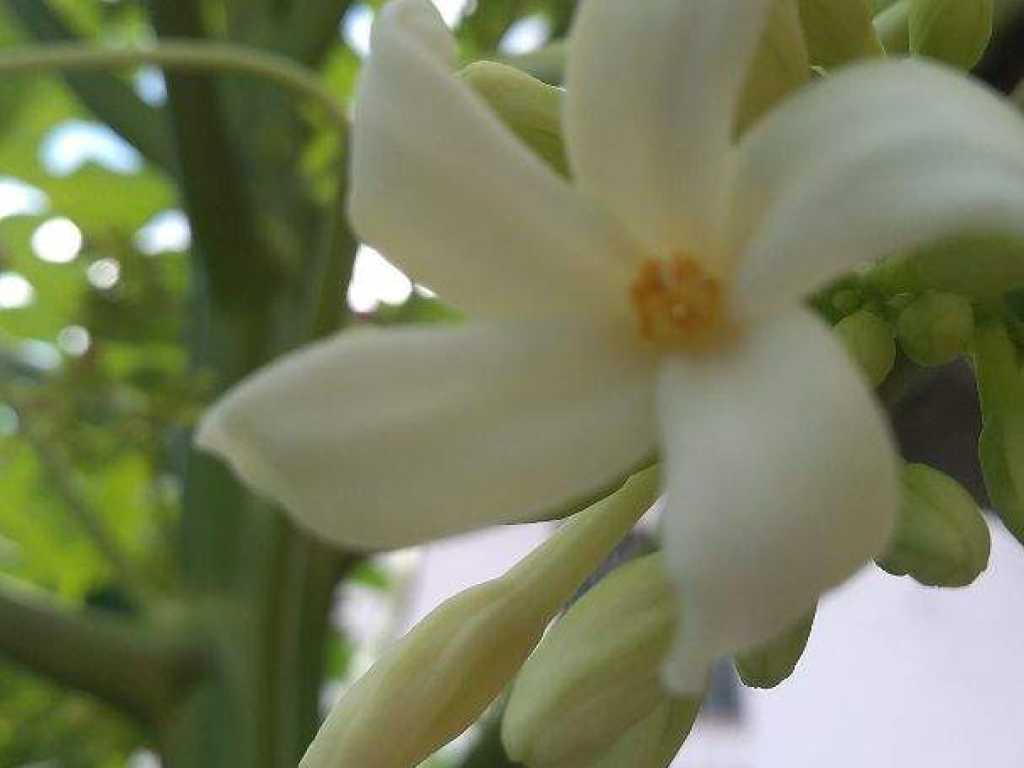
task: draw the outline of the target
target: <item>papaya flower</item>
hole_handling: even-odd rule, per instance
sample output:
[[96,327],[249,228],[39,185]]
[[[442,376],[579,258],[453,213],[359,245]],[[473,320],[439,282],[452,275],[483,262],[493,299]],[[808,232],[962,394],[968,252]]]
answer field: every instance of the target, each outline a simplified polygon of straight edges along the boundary
[[866,261],[901,254],[953,235],[998,232],[1024,236],[1024,122],[1008,105],[964,75],[935,64],[883,61],[850,65],[789,95],[738,138],[734,126],[739,100],[772,0],[582,0],[569,41],[562,120],[572,180],[563,179],[529,151],[453,72],[457,44],[428,0],[393,0],[379,11],[357,95],[352,129],[350,218],[357,234],[467,315],[464,324],[347,332],[292,354],[246,380],[211,409],[199,428],[198,444],[228,461],[244,481],[283,504],[301,525],[337,544],[374,549],[404,546],[489,525],[543,520],[601,494],[658,454],[667,498],[662,527],[664,562],[686,614],[663,666],[662,682],[679,695],[701,690],[711,660],[769,641],[810,611],[818,597],[886,550],[900,498],[897,454],[887,420],[862,376],[829,330],[801,302],[811,292]]

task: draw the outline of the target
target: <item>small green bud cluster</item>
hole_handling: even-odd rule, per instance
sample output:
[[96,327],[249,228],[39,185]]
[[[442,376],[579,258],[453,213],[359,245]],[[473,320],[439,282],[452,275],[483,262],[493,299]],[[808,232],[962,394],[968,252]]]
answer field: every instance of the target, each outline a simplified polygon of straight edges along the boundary
[[898,362],[899,352],[912,363],[925,367],[945,365],[968,353],[974,329],[974,309],[970,299],[959,294],[929,290],[888,294],[877,278],[877,272],[884,272],[888,265],[882,265],[872,272],[845,278],[829,287],[812,301],[814,308],[833,325],[837,334],[873,386],[881,385]]

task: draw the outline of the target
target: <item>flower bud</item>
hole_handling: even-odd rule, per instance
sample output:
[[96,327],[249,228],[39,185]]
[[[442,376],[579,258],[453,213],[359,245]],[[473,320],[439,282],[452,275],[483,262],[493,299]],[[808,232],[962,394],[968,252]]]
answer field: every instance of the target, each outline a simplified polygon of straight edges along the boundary
[[[889,295],[902,292],[919,293],[930,290],[952,293],[973,299],[984,300],[1000,299],[1007,291],[1017,287],[1024,287],[1024,249],[1019,238],[993,233],[952,238],[932,244],[906,256],[887,259],[870,271],[865,279]],[[965,262],[970,264],[970,269],[964,269]]]
[[973,313],[969,301],[955,294],[929,292],[917,298],[901,312],[896,326],[900,344],[907,357],[922,366],[934,366],[946,364],[965,352],[973,332]]
[[1010,532],[1024,544],[1024,387],[1016,349],[1004,325],[986,320],[976,327],[972,352],[982,409],[983,426],[979,444],[979,453],[986,487],[994,507]]
[[777,686],[792,674],[806,646],[812,627],[815,615],[815,609],[774,639],[752,650],[739,654],[735,658],[736,669],[743,683],[749,687],[769,689]]
[[655,468],[634,475],[620,490],[572,518],[553,537],[501,577],[468,590],[443,603],[392,647],[349,689],[334,707],[302,761],[301,768],[405,768],[416,765],[472,724],[508,683],[538,641],[550,619],[656,499],[659,485]]
[[561,130],[561,106],[562,90],[546,84],[511,66],[486,61],[471,64],[459,73],[462,78],[489,106],[510,131],[561,175],[568,175],[568,167]]
[[911,0],[909,12],[909,49],[914,53],[931,57],[964,70],[970,70],[980,59],[992,35],[994,6],[993,0]]
[[571,768],[620,768],[625,765],[634,768],[663,768],[669,764],[679,751],[691,729],[699,709],[700,701],[687,698],[666,698],[661,704],[622,734],[606,752],[586,758],[581,762],[571,762]]
[[613,754],[630,755],[629,759],[619,764],[661,766],[664,762],[642,762],[632,756],[639,742],[651,760],[675,753],[686,736],[699,708],[698,700],[670,698],[660,684],[660,665],[672,642],[676,624],[678,599],[670,585],[659,553],[635,560],[612,572],[570,608],[564,617],[554,625],[521,671],[514,684],[504,716],[502,736],[509,757],[532,768],[605,765],[600,761]]
[[872,386],[878,386],[886,377],[891,370],[895,360],[895,348],[894,335],[888,323],[872,312],[865,310],[861,310],[840,321],[834,329],[855,361],[859,364]]
[[875,32],[869,0],[799,0],[799,11],[806,38],[811,63],[828,69],[840,66],[860,58],[881,55],[882,48]]
[[798,11],[795,0],[775,0],[748,78],[738,109],[736,128],[737,134],[742,134],[760,117],[792,91],[797,89],[809,79],[810,67]]
[[971,495],[953,479],[941,472],[923,464],[907,464],[902,473],[903,499],[893,536],[887,551],[878,562],[879,566],[893,575],[909,575],[917,581],[928,586],[960,587],[972,583],[987,567],[990,550],[990,533],[987,525]]

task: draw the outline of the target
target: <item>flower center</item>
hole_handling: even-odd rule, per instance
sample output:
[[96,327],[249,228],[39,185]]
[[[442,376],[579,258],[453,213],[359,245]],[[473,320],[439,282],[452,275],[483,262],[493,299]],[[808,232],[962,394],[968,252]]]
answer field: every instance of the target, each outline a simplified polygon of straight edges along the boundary
[[705,346],[719,335],[724,325],[723,291],[720,281],[709,275],[692,257],[678,252],[669,259],[649,259],[642,264],[631,286],[630,295],[638,321],[639,332],[643,338],[659,346],[691,349]]

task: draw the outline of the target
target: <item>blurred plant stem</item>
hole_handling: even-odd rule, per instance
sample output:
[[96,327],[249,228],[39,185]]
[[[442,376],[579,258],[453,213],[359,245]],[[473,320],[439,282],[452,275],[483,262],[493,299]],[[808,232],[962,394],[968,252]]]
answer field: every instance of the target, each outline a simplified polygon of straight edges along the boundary
[[[153,164],[172,176],[177,172],[174,151],[169,133],[166,112],[163,107],[147,104],[134,91],[129,84],[110,74],[92,74],[77,72],[67,72],[64,79],[86,107],[132,145]],[[8,0],[6,6],[13,15],[37,41],[46,43],[78,41],[78,37],[58,13],[48,3],[37,0]]]
[[7,589],[0,589],[0,647],[8,657],[55,681],[90,693],[140,720],[154,731],[159,731],[162,723],[171,718],[191,688],[207,672],[210,660],[205,645],[184,634],[177,636],[155,628],[144,629],[125,621],[87,612],[76,613]]
[[0,73],[11,75],[32,72],[111,70],[129,68],[147,64],[185,72],[222,73],[229,72],[247,75],[271,82],[314,100],[324,108],[330,119],[343,129],[347,126],[347,117],[343,106],[317,76],[305,67],[280,55],[230,43],[188,40],[163,40],[159,43],[143,47],[105,48],[89,42],[60,42],[0,52]]

